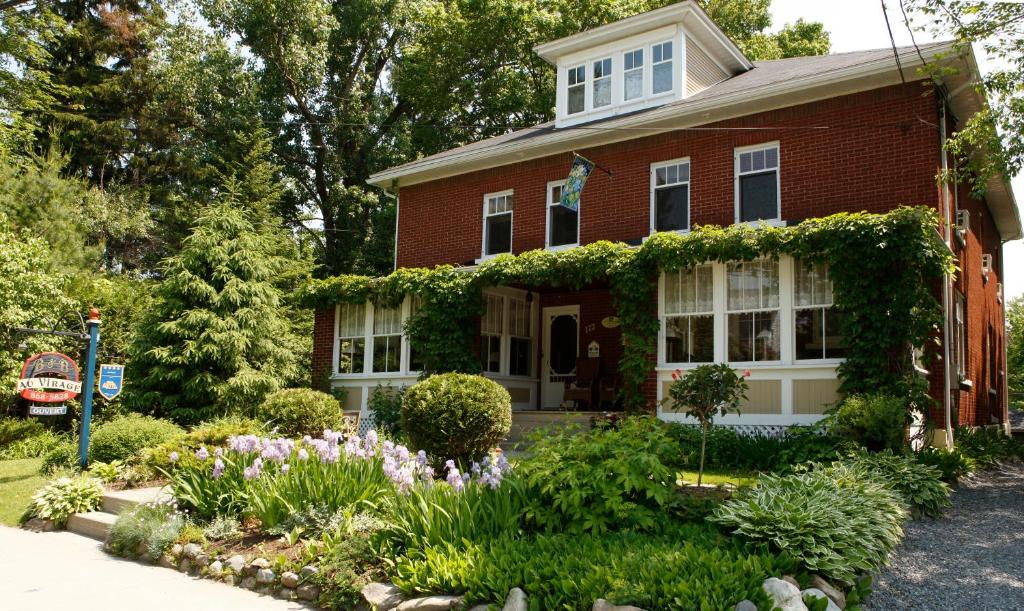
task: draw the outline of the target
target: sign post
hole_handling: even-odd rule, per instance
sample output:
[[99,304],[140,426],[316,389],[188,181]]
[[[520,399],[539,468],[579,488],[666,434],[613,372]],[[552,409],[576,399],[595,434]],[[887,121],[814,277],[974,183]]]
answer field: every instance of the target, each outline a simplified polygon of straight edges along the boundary
[[82,407],[83,406],[80,440],[79,455],[80,466],[85,470],[88,462],[89,437],[93,395],[95,383],[95,374],[100,321],[98,308],[91,308],[87,322],[89,338]]

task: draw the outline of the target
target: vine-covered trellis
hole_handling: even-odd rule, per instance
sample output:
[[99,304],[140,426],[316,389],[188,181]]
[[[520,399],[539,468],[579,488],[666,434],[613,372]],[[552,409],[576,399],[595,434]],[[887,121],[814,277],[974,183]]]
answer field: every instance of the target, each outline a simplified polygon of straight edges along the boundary
[[653,370],[659,321],[656,310],[658,274],[708,262],[746,261],[783,255],[829,264],[835,309],[843,314],[841,332],[848,354],[838,370],[844,394],[885,389],[905,395],[922,407],[923,384],[913,373],[912,350],[935,338],[942,314],[936,296],[938,280],[954,266],[953,256],[936,233],[938,220],[934,210],[923,207],[902,207],[885,214],[845,213],[805,221],[790,227],[735,225],[724,228],[705,225],[685,234],[657,233],[638,247],[604,241],[558,252],[535,250],[516,255],[500,255],[475,268],[441,267],[399,269],[385,277],[344,275],[311,282],[299,296],[302,305],[323,310],[341,302],[372,302],[394,307],[408,294],[421,296],[422,305],[406,323],[407,337],[431,373],[446,371],[480,372],[472,347],[483,305],[482,288],[507,285],[577,289],[601,282],[610,286],[621,326],[624,348],[618,365],[625,405],[631,409],[643,406],[642,384]]

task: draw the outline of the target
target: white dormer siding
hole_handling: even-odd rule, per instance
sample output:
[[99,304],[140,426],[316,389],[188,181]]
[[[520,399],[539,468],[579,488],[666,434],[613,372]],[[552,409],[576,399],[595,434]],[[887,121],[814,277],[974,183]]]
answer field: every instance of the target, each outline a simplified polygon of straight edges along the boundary
[[686,83],[686,97],[692,96],[711,86],[728,78],[729,74],[725,67],[715,61],[693,37],[686,37],[686,69],[685,73]]

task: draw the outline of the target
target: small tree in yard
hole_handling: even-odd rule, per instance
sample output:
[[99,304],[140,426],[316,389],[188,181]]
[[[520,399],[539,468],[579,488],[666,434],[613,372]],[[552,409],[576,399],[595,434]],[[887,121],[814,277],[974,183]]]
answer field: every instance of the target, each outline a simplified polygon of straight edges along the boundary
[[750,375],[748,371],[740,375],[725,363],[701,365],[685,373],[680,370],[674,372],[668,395],[663,401],[673,409],[684,412],[698,420],[702,430],[700,459],[697,485],[701,486],[705,460],[706,438],[715,417],[733,412],[739,413],[739,403],[746,398],[747,384],[744,378]]

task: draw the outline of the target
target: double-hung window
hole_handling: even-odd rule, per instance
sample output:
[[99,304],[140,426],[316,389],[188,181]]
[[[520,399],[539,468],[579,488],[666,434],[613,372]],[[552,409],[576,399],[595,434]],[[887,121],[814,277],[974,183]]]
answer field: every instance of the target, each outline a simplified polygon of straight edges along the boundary
[[833,294],[832,283],[828,276],[827,264],[798,260],[794,260],[794,307],[795,355],[796,360],[843,358],[845,353],[840,330],[840,316],[833,308]]
[[673,41],[667,41],[652,46],[652,94],[656,94],[668,92],[673,89]]
[[727,325],[728,359],[732,362],[780,361],[779,262],[765,258],[753,261],[728,263],[726,267]]
[[484,195],[484,238],[483,253],[485,257],[505,253],[510,253],[512,249],[512,233],[513,195],[513,191]]
[[644,49],[640,48],[632,51],[625,52],[623,56],[623,97],[625,101],[636,99],[643,96],[643,81]]
[[338,374],[359,374],[364,373],[365,355],[365,303],[341,303],[338,308],[338,339],[339,343],[338,352]]
[[688,159],[653,165],[652,170],[653,179],[652,190],[652,231],[676,231],[689,229],[689,197],[690,165]]
[[593,108],[603,107],[611,104],[612,98],[612,62],[611,58],[605,58],[593,62]]
[[401,364],[402,322],[401,307],[391,308],[375,305],[373,313],[372,360],[372,372],[400,372]]
[[574,246],[579,244],[579,210],[573,210],[561,205],[561,200],[564,188],[564,181],[548,183],[547,226],[547,246],[551,248]]
[[956,290],[954,299],[955,349],[955,354],[956,366],[958,375],[961,380],[966,379],[965,322],[966,298],[959,290]]
[[[409,341],[409,362],[408,369],[412,372],[420,372],[426,369],[425,363],[422,355]],[[410,318],[416,315],[422,306],[423,297],[414,294],[410,299]]]
[[586,70],[585,65],[568,68],[567,79],[568,84],[567,95],[567,114],[575,114],[585,111],[586,85]]
[[490,373],[500,373],[501,357],[501,341],[503,330],[503,298],[498,295],[484,294],[485,311],[481,319],[481,333],[480,356],[482,371]]
[[664,287],[665,341],[663,358],[666,363],[691,363],[710,362],[714,360],[713,268],[709,263],[665,274]]
[[779,144],[770,144],[737,149],[735,155],[735,164],[737,200],[737,222],[751,222],[761,220],[777,220],[781,218],[779,198]]
[[531,306],[525,299],[509,298],[509,375],[516,376],[531,376],[532,351]]

